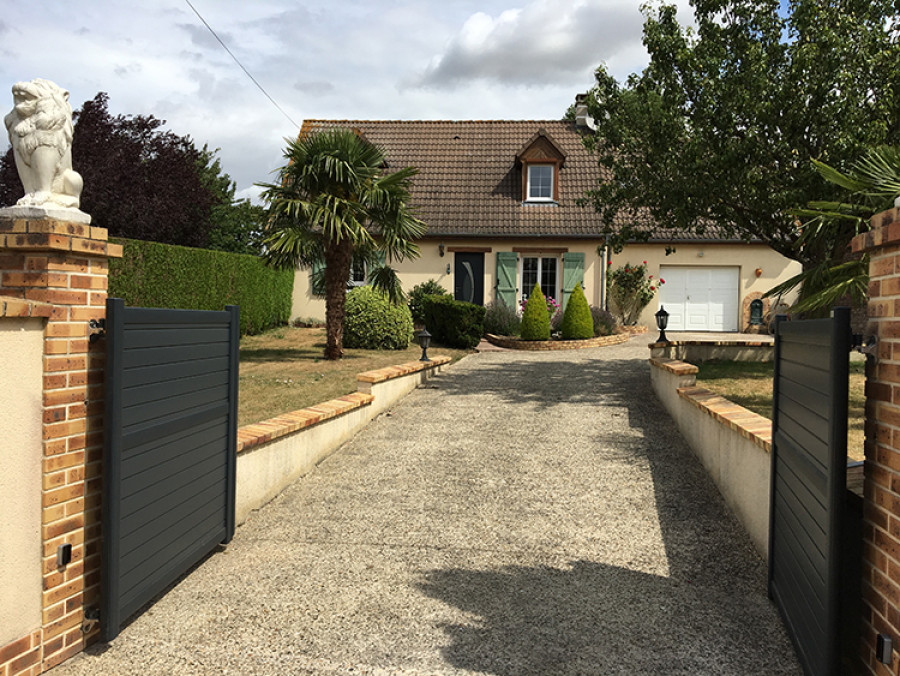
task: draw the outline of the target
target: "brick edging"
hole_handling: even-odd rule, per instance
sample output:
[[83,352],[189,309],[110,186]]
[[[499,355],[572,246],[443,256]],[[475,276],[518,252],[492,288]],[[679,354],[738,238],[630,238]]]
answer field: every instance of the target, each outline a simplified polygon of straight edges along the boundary
[[676,375],[696,375],[699,371],[698,367],[692,364],[678,360],[661,358],[651,358],[650,363],[654,366],[670,372]]
[[[240,427],[237,432],[237,453],[242,452],[305,428],[344,414],[370,404],[374,401],[374,395],[362,392],[357,392],[301,409],[285,413],[263,421]],[[428,362],[416,361],[357,374],[357,382],[370,384],[379,383],[446,364],[453,360],[447,356],[435,356]]]
[[686,387],[676,389],[678,395],[725,426],[737,432],[767,452],[771,454],[772,446],[771,421],[764,417],[734,403],[722,396],[702,387]]
[[[708,389],[693,385],[675,389],[678,395],[697,408],[732,430],[737,432],[767,452],[771,454],[772,424],[770,420],[739,405]],[[679,376],[696,376],[699,370],[697,366],[680,360],[661,358],[651,358],[649,361],[652,366]],[[693,379],[687,382],[697,382]]]
[[485,338],[491,343],[499,347],[524,351],[550,351],[591,348],[612,345],[627,342],[632,336],[628,333],[623,333],[580,340],[532,341],[527,341],[519,339],[497,336],[493,334],[486,334]]

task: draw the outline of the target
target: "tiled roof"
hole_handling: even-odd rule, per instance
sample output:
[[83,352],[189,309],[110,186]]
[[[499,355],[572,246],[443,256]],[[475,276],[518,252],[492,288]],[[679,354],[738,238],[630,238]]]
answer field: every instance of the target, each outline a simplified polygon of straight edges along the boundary
[[[384,150],[390,171],[411,165],[420,171],[413,180],[412,201],[421,219],[428,225],[428,236],[502,237],[522,236],[597,237],[602,229],[599,216],[591,206],[581,207],[575,204],[604,174],[597,161],[582,145],[582,137],[574,122],[558,120],[496,121],[383,121],[361,120],[305,120],[301,135],[321,130],[338,127],[357,129],[370,141]],[[542,129],[565,157],[559,176],[559,198],[556,204],[522,204],[522,168],[516,158],[536,136]],[[714,236],[699,237],[687,233],[678,240],[711,240]],[[672,235],[661,229],[661,238],[673,239]]]

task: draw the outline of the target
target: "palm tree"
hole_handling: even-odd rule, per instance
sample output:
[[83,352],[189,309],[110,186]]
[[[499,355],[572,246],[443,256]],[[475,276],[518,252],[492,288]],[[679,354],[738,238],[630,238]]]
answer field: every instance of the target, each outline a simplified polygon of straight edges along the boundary
[[[827,252],[839,252],[853,236],[868,230],[871,215],[892,207],[900,192],[900,147],[881,146],[871,149],[845,173],[816,160],[812,160],[816,169],[826,180],[849,191],[849,200],[842,202],[811,202],[807,208],[794,210],[795,216],[809,219],[800,225],[800,235],[797,241],[797,246]],[[767,296],[781,295],[801,285],[801,297],[793,307],[793,311],[815,313],[830,310],[840,299],[849,295],[855,304],[865,304],[868,293],[868,255],[855,258],[837,254],[832,257],[822,256],[820,262],[768,291]]]
[[[387,174],[384,152],[353,130],[337,128],[304,135],[288,144],[283,156],[287,163],[277,172],[278,183],[259,185],[264,189],[262,196],[269,206],[265,258],[275,267],[310,266],[324,262],[327,343],[324,354],[326,359],[338,359],[342,356],[346,290],[354,256],[375,261],[375,252],[380,252],[386,260],[398,261],[418,257],[419,251],[414,241],[425,233],[425,225],[416,218],[408,204],[410,180],[418,171],[410,166]],[[383,266],[371,270],[369,281],[388,295],[394,303],[405,299],[394,269]]]

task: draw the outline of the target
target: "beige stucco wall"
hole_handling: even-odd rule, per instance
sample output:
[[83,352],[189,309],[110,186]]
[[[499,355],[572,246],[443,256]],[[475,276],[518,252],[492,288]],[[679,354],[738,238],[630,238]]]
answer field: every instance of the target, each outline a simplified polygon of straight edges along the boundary
[[[394,265],[400,275],[405,292],[417,285],[433,278],[452,294],[454,286],[454,253],[448,249],[459,247],[490,247],[492,251],[485,253],[484,303],[495,299],[496,267],[496,253],[520,247],[556,249],[564,248],[571,252],[585,253],[584,290],[589,303],[600,306],[603,301],[603,259],[596,253],[601,240],[568,240],[544,238],[498,240],[469,239],[465,240],[424,240],[420,243],[421,257]],[[648,264],[648,273],[658,279],[661,266],[740,267],[739,311],[744,297],[753,292],[764,293],[777,284],[800,272],[801,266],[764,245],[750,244],[676,244],[674,253],[666,256],[666,244],[636,244],[626,247],[620,254],[612,254],[612,267],[618,267],[628,263],[638,264],[645,260]],[[311,294],[309,270],[300,270],[295,276],[291,318],[312,318],[323,321],[325,314],[325,301]],[[653,327],[655,323],[654,314],[659,308],[655,299],[643,312],[639,323]],[[443,241],[446,253],[440,257],[439,245]],[[560,280],[562,265],[562,254],[551,253],[560,259]],[[754,273],[757,268],[762,269],[759,277]]]
[[[774,286],[799,273],[802,269],[800,263],[788,259],[765,245],[753,244],[674,244],[675,252],[667,256],[665,243],[655,244],[637,244],[626,247],[621,253],[611,255],[612,267],[620,267],[628,263],[637,265],[647,260],[648,274],[658,279],[660,275],[660,266],[725,267],[739,267],[740,289],[738,303],[739,312],[744,297],[753,292],[765,293]],[[640,324],[655,327],[654,313],[660,308],[655,298],[645,309],[639,321]],[[794,296],[784,298],[785,302],[792,302]],[[762,269],[759,277],[754,273],[757,268]]]
[[42,590],[41,563],[42,377],[43,333],[44,319],[0,318],[0,473],[0,647],[41,628],[41,608]]
[[[585,254],[584,290],[589,303],[599,305],[601,301],[601,289],[602,259],[597,253],[597,247],[603,240],[567,240],[544,238],[523,238],[498,240],[472,239],[428,239],[420,242],[421,257],[393,265],[400,276],[405,291],[409,292],[415,285],[434,279],[452,294],[454,286],[454,253],[449,249],[459,247],[489,247],[491,251],[485,253],[484,299],[485,305],[495,299],[496,269],[496,252],[501,251],[512,251],[514,247],[557,249],[565,248],[570,253],[581,252]],[[295,276],[291,318],[307,318],[324,319],[325,304],[323,299],[312,296],[310,289],[310,275],[308,270],[300,270]],[[528,253],[523,255],[548,255],[559,259],[559,279],[562,279],[562,253],[537,254]],[[440,256],[438,245],[443,242],[445,246],[444,257]]]

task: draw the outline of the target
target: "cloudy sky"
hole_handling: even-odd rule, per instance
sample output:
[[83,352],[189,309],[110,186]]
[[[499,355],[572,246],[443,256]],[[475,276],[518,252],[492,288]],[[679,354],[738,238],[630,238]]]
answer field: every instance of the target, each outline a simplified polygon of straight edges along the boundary
[[593,69],[603,61],[620,80],[645,66],[646,56],[641,41],[640,0],[281,0],[190,0],[194,7],[284,112],[280,112],[252,82],[200,20],[186,0],[83,0],[79,3],[33,0],[6,4],[0,23],[0,115],[11,109],[10,87],[17,81],[45,77],[70,90],[73,109],[105,90],[114,114],[151,114],[167,121],[168,129],[219,149],[224,170],[237,182],[240,196],[255,196],[254,182],[271,180],[271,171],[281,163],[285,137],[294,136],[303,119],[322,118],[384,119],[558,119],[578,94],[591,86]]

